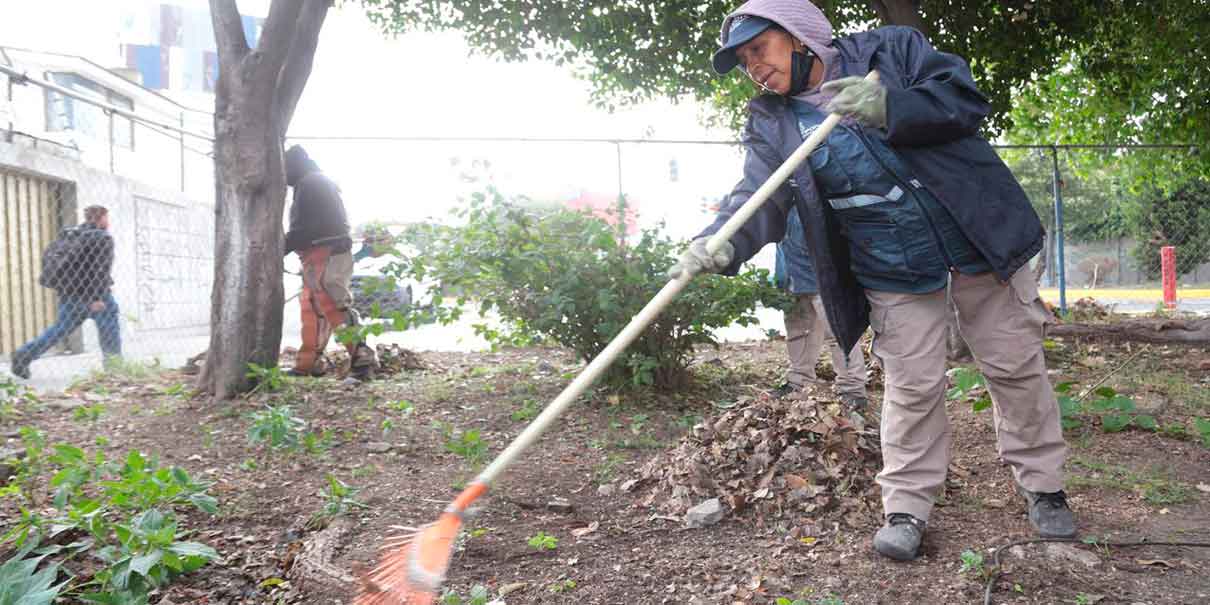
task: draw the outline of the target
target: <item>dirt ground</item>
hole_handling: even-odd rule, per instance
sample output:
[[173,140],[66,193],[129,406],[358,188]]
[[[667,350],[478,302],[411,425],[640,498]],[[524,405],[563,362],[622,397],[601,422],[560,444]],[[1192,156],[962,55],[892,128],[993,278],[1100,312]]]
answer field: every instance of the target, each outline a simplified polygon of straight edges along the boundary
[[[1033,536],[1009,472],[996,456],[991,411],[974,412],[969,401],[949,401],[955,448],[946,492],[930,524],[923,557],[913,563],[890,563],[870,550],[877,516],[729,515],[716,525],[688,530],[679,518],[644,505],[645,487],[631,483],[646,462],[675,446],[697,423],[752,400],[780,382],[785,343],[767,340],[699,351],[693,388],[673,394],[598,394],[576,406],[499,483],[470,520],[451,565],[447,589],[465,598],[477,584],[510,605],[537,603],[628,604],[690,603],[765,604],[783,597],[804,604],[980,603],[985,585],[979,569],[960,571],[963,551],[982,553],[990,570],[992,547]],[[349,386],[336,379],[290,380],[285,389],[217,406],[182,392],[190,377],[173,370],[137,377],[110,376],[81,383],[65,394],[3,418],[0,431],[12,447],[20,426],[38,426],[52,443],[67,442],[117,458],[134,447],[212,483],[220,513],[182,512],[182,525],[197,531],[191,538],[217,547],[221,559],[160,592],[151,603],[348,603],[350,587],[340,582],[372,564],[379,544],[394,526],[431,522],[480,465],[499,452],[572,377],[581,364],[563,349],[532,348],[473,354],[419,353],[422,369],[407,370],[365,386]],[[1069,492],[1083,538],[1103,541],[1139,539],[1210,542],[1210,451],[1193,436],[1133,429],[1107,435],[1088,418],[1085,426],[1069,431]],[[1079,545],[1029,545],[1005,556],[993,603],[1210,604],[1210,549],[1154,547],[1126,549]],[[1081,389],[1100,381],[1131,397],[1165,427],[1192,426],[1193,417],[1210,417],[1210,382],[1206,351],[1153,346],[1138,354],[1137,346],[1057,342],[1048,350],[1054,382],[1075,381]],[[251,412],[287,402],[313,433],[328,437],[305,452],[270,451],[248,439]],[[366,505],[330,523],[306,523],[320,511],[329,473],[360,490],[355,497]],[[290,566],[326,538],[317,555],[327,572],[304,582]],[[486,452],[452,452],[447,435],[476,429]],[[0,532],[17,518],[13,502],[0,501]],[[104,411],[96,419],[82,418],[75,409],[100,404]],[[554,537],[543,550],[528,544],[538,534]]]

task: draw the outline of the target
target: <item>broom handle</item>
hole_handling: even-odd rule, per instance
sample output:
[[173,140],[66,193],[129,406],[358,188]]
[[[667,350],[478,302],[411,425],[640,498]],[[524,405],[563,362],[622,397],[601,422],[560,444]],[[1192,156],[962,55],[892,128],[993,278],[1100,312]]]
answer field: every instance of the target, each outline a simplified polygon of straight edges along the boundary
[[[683,271],[680,276],[669,281],[659,292],[548,406],[478,476],[475,481],[487,487],[562,414],[617,358],[688,284],[693,277]],[[810,153],[822,143],[842,117],[834,112],[796,149],[768,179],[725,223],[707,242],[706,249],[713,254],[741,227],[785,181]],[[878,73],[872,70],[865,78],[869,81],[878,81]]]

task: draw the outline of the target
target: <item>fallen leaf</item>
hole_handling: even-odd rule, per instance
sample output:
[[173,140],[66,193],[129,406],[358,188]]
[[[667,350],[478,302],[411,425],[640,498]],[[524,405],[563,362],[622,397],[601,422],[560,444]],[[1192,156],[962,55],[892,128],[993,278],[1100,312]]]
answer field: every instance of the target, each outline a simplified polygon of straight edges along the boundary
[[1145,566],[1157,565],[1169,568],[1174,568],[1178,565],[1174,563],[1166,560],[1156,559],[1153,560],[1149,559],[1136,559],[1137,564]]
[[599,527],[599,522],[595,521],[585,527],[571,530],[572,537],[581,538],[596,531]]
[[1202,492],[1206,493],[1210,493],[1210,484],[1203,483],[1199,483],[1196,485],[1196,489]]

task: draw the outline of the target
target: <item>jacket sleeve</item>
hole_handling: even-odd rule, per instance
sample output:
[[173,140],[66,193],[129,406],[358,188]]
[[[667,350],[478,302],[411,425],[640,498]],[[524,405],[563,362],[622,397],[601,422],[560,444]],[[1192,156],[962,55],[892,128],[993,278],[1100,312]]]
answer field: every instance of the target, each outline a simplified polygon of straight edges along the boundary
[[888,139],[892,144],[907,145],[929,145],[947,142],[976,134],[980,124],[990,110],[990,102],[977,88],[968,65],[961,57],[935,50],[920,31],[906,27],[891,27],[887,29],[887,44],[891,52],[891,58],[903,75],[902,88],[887,86],[887,123]]
[[292,252],[306,248],[305,243],[311,240],[306,231],[306,216],[311,213],[305,206],[305,195],[297,194],[291,205],[289,213],[289,227],[285,236],[284,255],[288,255]]
[[[714,222],[694,238],[715,234],[723,225],[765,182],[780,165],[782,161],[771,143],[761,136],[753,125],[755,120],[750,116],[743,138],[746,149],[743,178],[734,188],[724,201]],[[729,240],[736,250],[732,264],[721,273],[725,275],[736,275],[741,265],[752,257],[767,243],[781,240],[785,231],[787,213],[793,202],[793,194],[787,182],[783,184]]]

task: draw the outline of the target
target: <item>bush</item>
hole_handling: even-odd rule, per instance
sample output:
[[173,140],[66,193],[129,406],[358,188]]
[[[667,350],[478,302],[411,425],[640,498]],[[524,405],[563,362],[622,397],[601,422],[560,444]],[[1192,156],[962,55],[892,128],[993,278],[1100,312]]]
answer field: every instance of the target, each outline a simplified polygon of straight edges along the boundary
[[1161,274],[1160,247],[1175,246],[1177,276],[1192,273],[1197,266],[1210,259],[1210,180],[1196,178],[1168,194],[1156,188],[1143,196],[1133,221],[1133,234],[1139,243],[1130,251],[1148,278],[1157,279]]
[[[459,306],[475,300],[482,315],[497,314],[507,328],[502,331],[481,323],[476,330],[494,344],[522,345],[546,340],[572,349],[585,361],[593,359],[667,282],[666,272],[683,246],[652,229],[643,230],[629,242],[605,219],[559,207],[540,209],[504,198],[494,189],[474,194],[468,206],[454,211],[463,226],[417,225],[403,235],[420,254],[394,268],[419,280],[433,278],[444,292],[456,292]],[[770,284],[766,269],[749,269],[737,277],[699,276],[629,348],[623,359],[613,365],[605,380],[612,386],[643,385],[672,388],[683,384],[695,345],[716,343],[710,331],[736,323],[747,326],[758,321],[753,313],[758,304],[783,308],[789,298]],[[456,311],[442,317],[445,322],[456,316]],[[438,294],[434,307],[441,306]]]

